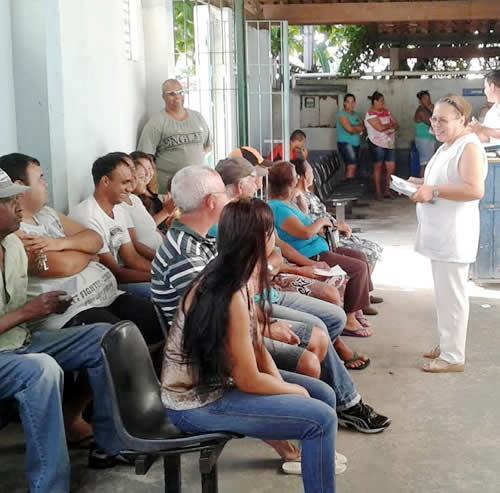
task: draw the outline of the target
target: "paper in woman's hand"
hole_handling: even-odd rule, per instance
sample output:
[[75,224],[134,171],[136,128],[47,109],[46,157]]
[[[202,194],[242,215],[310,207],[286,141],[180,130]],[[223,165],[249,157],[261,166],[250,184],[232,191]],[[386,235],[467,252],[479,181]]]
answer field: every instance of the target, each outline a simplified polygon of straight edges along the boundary
[[391,175],[391,179],[390,188],[400,194],[407,195],[405,196],[411,197],[418,190],[417,185],[394,175]]

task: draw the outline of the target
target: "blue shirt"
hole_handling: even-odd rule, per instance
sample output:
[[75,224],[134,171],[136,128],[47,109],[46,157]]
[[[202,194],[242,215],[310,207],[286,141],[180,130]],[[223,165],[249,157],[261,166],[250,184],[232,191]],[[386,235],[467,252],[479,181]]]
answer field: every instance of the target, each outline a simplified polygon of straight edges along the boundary
[[279,238],[286,242],[301,254],[309,258],[322,253],[330,251],[327,242],[320,236],[316,235],[309,239],[300,239],[290,235],[281,229],[282,224],[290,217],[296,217],[303,225],[308,226],[314,222],[309,216],[303,213],[296,207],[286,202],[279,200],[272,200],[267,203],[272,210],[274,215],[274,222]]
[[340,121],[340,117],[346,117],[352,126],[361,126],[361,119],[359,114],[355,112],[351,113],[342,110],[337,112],[336,122],[336,126],[337,142],[350,144],[354,146],[360,146],[360,133],[353,134],[349,133],[344,127]]
[[218,228],[218,224],[214,224],[208,231],[207,233],[207,237],[216,238],[217,238]]

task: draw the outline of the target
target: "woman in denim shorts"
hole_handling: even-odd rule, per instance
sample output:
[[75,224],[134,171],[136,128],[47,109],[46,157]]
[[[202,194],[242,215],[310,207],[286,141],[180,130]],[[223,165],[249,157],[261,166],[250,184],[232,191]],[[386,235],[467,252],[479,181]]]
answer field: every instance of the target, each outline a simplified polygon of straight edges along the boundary
[[343,109],[337,113],[336,130],[337,128],[337,147],[346,166],[346,178],[354,178],[356,174],[356,170],[359,160],[360,136],[364,131],[364,125],[360,114],[355,111],[356,99],[353,94],[348,93],[344,97]]
[[[374,164],[374,169],[373,173],[375,188],[375,195],[377,200],[384,198],[391,198],[390,187],[390,175],[394,174],[396,166],[395,159],[395,133],[399,126],[397,122],[390,112],[385,106],[384,96],[376,90],[369,98],[372,104],[365,117],[365,124],[367,132],[369,150]],[[382,179],[382,174],[385,166],[385,180]]]

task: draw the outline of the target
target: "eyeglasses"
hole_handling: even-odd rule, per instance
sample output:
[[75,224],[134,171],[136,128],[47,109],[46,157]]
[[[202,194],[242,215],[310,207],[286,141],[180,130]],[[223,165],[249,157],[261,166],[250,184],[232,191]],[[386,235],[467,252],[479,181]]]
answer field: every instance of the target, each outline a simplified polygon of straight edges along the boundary
[[[447,124],[451,121],[448,119],[435,117],[430,117],[430,120],[431,124],[439,124],[444,125],[442,124]],[[461,117],[456,117],[458,118],[452,118],[451,120],[457,120]]]
[[171,97],[182,96],[186,95],[186,91],[182,89],[180,89],[180,90],[164,92],[163,94],[164,94]]

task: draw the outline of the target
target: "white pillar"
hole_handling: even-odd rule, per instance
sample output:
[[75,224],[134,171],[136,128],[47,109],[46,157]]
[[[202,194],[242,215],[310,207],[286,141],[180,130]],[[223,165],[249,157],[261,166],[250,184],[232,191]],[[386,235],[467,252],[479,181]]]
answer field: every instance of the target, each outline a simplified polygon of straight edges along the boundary
[[13,64],[18,148],[20,152],[33,156],[41,161],[46,179],[49,185],[50,201],[57,210],[67,210],[67,197],[63,99],[62,92],[62,68],[59,0],[16,0],[11,2]]
[[16,125],[15,102],[12,50],[11,15],[10,1],[2,1],[0,4],[0,65],[2,68],[2,75],[0,78],[0,106],[1,110],[0,127],[0,155],[17,151],[17,136]]
[[303,50],[304,64],[304,68],[307,70],[312,70],[313,64],[314,40],[314,26],[308,25],[303,26],[303,34],[304,46]]
[[173,7],[172,0],[142,0],[142,9],[144,33],[144,44],[146,71],[147,111],[149,115],[161,110],[163,106],[163,102],[161,98],[161,85],[166,79],[175,77],[175,47],[174,42]]

